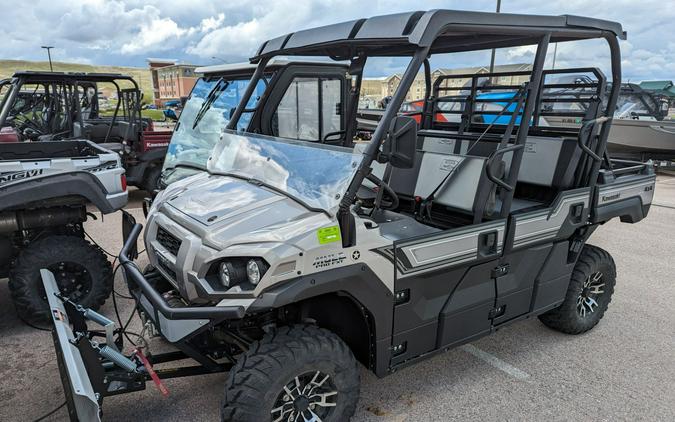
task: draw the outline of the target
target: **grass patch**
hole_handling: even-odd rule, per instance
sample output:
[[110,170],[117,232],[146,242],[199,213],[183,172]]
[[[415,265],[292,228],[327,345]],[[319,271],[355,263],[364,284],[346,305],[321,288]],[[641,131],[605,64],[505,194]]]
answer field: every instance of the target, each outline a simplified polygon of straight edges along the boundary
[[[150,70],[143,68],[116,66],[105,66],[69,63],[57,62],[53,62],[53,67],[55,72],[84,72],[107,73],[118,73],[131,76],[136,82],[143,93],[143,103],[153,103],[153,98],[152,79]],[[14,72],[27,70],[30,71],[49,71],[49,62],[41,62],[18,60],[0,60],[0,79],[10,78]]]
[[145,118],[149,118],[155,121],[164,121],[165,117],[162,110],[159,110],[148,109],[144,110],[141,110],[141,116]]

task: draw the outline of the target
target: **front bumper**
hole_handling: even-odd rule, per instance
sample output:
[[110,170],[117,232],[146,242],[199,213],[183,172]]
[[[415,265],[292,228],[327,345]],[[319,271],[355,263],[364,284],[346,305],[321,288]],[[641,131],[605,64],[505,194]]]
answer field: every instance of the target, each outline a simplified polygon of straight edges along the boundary
[[124,213],[124,226],[131,229],[124,231],[125,243],[119,255],[119,260],[123,268],[126,282],[140,309],[151,319],[155,326],[165,338],[171,342],[176,342],[210,325],[216,324],[225,320],[234,320],[243,318],[246,310],[244,306],[194,306],[173,308],[168,305],[155,286],[155,280],[144,275],[132,260],[137,249],[137,241],[142,229],[142,225],[136,224],[131,215]]

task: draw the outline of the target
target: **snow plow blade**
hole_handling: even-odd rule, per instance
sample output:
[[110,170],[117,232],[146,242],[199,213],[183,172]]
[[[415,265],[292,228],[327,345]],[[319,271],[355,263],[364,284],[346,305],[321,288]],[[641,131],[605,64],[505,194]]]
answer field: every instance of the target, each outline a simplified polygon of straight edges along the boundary
[[59,291],[56,282],[52,273],[45,269],[40,269],[41,277],[49,304],[51,317],[54,325],[52,331],[60,374],[65,393],[70,421],[101,421],[101,409],[79,350],[71,341],[75,341],[75,337],[71,328],[64,303],[57,295]]

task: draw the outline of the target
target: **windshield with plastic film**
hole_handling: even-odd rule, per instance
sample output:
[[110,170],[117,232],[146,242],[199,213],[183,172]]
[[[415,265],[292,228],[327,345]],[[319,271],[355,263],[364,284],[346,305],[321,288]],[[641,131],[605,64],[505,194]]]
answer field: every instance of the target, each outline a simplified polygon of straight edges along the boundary
[[254,134],[241,134],[231,131],[225,131],[208,162],[208,172],[214,174],[223,174],[248,179],[253,183],[258,182],[283,192],[290,197],[312,209],[318,209],[334,213],[355,173],[362,156],[351,149],[307,142],[276,138]]
[[[230,120],[231,114],[238,104],[249,82],[248,78],[235,79],[219,78],[200,78],[193,89],[189,98],[185,105],[176,128],[174,132],[165,158],[164,169],[170,169],[180,165],[202,169],[206,169],[206,162],[222,131]],[[253,109],[265,88],[265,81],[259,80],[255,91],[247,105],[247,109]],[[252,112],[244,112],[238,123],[238,129],[245,129],[248,125]]]

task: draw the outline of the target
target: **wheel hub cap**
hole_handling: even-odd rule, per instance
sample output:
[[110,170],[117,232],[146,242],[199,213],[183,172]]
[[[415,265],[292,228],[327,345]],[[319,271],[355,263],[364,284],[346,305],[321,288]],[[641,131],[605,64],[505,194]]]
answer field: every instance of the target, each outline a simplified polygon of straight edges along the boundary
[[577,311],[582,318],[592,314],[599,305],[597,301],[600,296],[604,293],[604,288],[605,284],[603,278],[603,274],[599,271],[588,276],[584,283],[582,291],[577,300]]
[[296,377],[285,386],[279,395],[271,412],[273,422],[321,422],[331,414],[332,409],[336,406],[337,392],[329,376],[318,371],[311,373]]
[[70,299],[77,302],[80,299],[88,294],[91,289],[91,276],[85,267],[77,263],[61,261],[50,266],[48,268],[54,275],[58,286],[61,292]]

